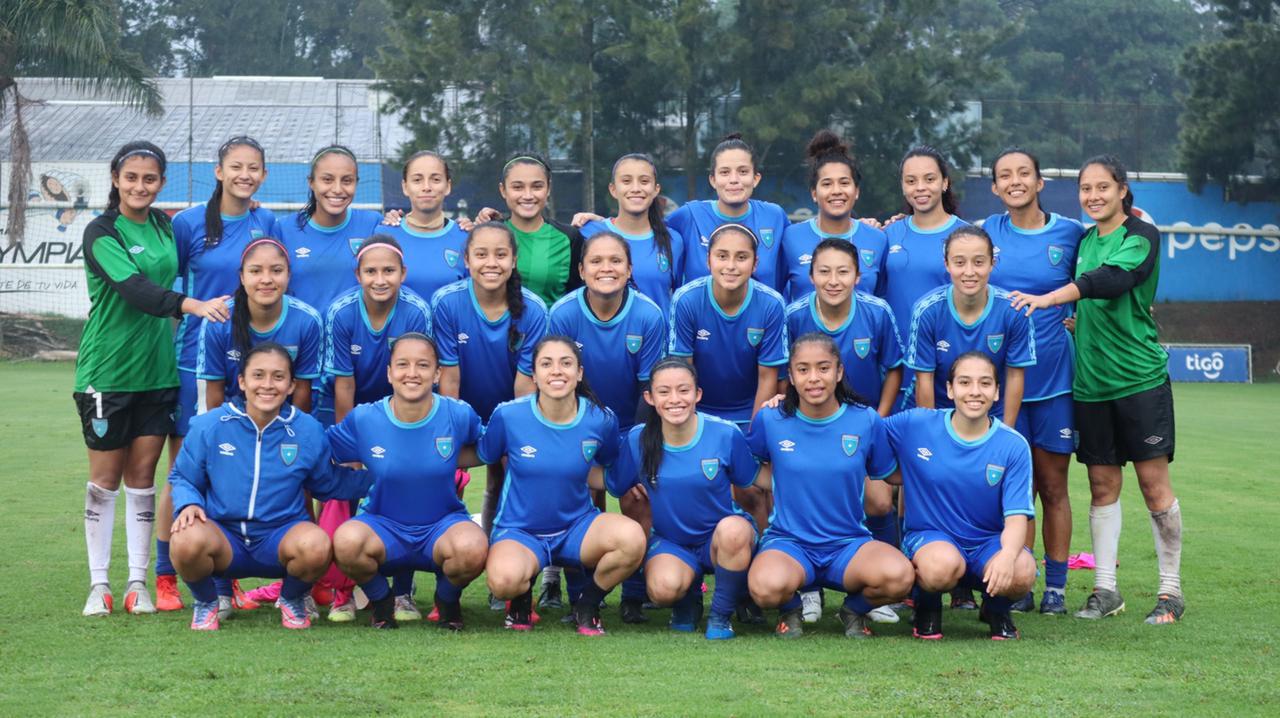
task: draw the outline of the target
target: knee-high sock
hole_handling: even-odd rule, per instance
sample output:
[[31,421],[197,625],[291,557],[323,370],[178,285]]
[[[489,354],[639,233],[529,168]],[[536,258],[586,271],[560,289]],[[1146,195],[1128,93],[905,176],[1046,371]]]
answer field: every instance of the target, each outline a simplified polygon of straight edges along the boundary
[[715,585],[711,605],[711,613],[715,615],[730,615],[747,592],[747,579],[748,571],[744,569],[735,571],[717,565],[714,567]]
[[438,601],[450,603],[455,603],[460,600],[463,588],[451,582],[443,571],[436,572],[437,579],[435,593],[435,597]]
[[176,572],[171,563],[169,549],[169,542],[157,538],[155,543],[156,553],[156,557],[155,572],[157,576],[174,576]]
[[1150,513],[1154,539],[1158,562],[1159,580],[1158,593],[1181,597],[1180,574],[1180,560],[1182,544],[1182,521],[1179,503],[1176,497],[1170,507],[1163,511]]
[[397,572],[393,576],[393,591],[396,597],[413,595],[414,587],[415,572],[410,569]]
[[644,601],[647,595],[647,591],[644,574],[643,565],[622,582],[621,598],[624,600],[633,600]]
[[898,519],[896,509],[891,509],[889,513],[882,516],[866,516],[866,525],[874,539],[896,547],[899,546]]
[[1095,588],[1116,591],[1116,563],[1118,555],[1118,546],[1122,522],[1121,505],[1118,499],[1115,503],[1104,506],[1090,506],[1089,517],[1093,551],[1095,555]]
[[390,595],[391,590],[386,577],[376,573],[373,577],[367,581],[359,585],[370,602],[375,602],[383,599]]
[[89,482],[86,489],[84,521],[91,584],[105,584],[109,582],[108,573],[111,555],[116,500],[119,492],[105,489]]
[[1052,559],[1046,554],[1044,559],[1045,563],[1045,585],[1046,591],[1053,590],[1060,592],[1064,591],[1067,580],[1068,567],[1065,561],[1056,561]]
[[126,531],[129,566],[129,581],[146,582],[150,561],[150,551],[155,520],[155,486],[139,489],[124,487],[126,502]]
[[296,600],[305,597],[311,590],[313,582],[307,582],[291,575],[286,575],[282,582],[281,597],[287,600]]

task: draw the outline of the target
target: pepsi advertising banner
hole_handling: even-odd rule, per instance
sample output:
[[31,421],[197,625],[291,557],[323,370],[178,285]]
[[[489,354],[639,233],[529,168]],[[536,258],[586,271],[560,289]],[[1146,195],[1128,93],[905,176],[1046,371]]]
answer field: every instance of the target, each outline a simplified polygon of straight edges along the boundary
[[1168,368],[1171,380],[1177,382],[1251,383],[1251,345],[1165,344],[1168,355]]

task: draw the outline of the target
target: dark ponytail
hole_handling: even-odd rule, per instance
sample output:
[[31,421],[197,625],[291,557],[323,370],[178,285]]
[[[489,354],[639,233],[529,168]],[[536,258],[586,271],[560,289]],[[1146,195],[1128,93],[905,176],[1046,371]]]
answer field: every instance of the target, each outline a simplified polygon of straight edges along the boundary
[[[579,367],[582,368],[582,352],[576,342],[570,337],[560,334],[549,334],[542,337],[535,345],[533,351],[533,359],[535,366],[538,356],[546,345],[553,343],[559,343],[568,347],[574,355]],[[575,384],[575,395],[586,400],[602,410],[606,408],[591,388],[585,375]],[[535,388],[535,402],[538,394]]]
[[[330,154],[340,154],[349,157],[357,169],[357,182],[358,180],[358,162],[353,152],[343,145],[335,144],[324,147],[315,153],[310,163],[310,167],[307,179],[309,184],[314,178],[315,168],[319,160]],[[297,225],[300,230],[305,227],[317,209],[317,201],[314,191],[308,187],[308,197],[304,208],[297,213]]]
[[[668,266],[674,271],[674,260],[671,242],[671,235],[665,223],[665,210],[666,200],[660,195],[654,198],[647,211],[647,218],[654,236],[655,244],[659,252],[666,258]],[[655,185],[657,181],[657,169],[655,160],[647,153],[629,153],[620,157],[614,164],[611,176],[615,176],[619,165],[624,161],[629,160],[642,161],[648,163],[653,170]]]
[[[809,332],[796,339],[791,346],[791,356],[794,360],[796,348],[806,344],[818,344],[834,358],[838,368],[845,369],[838,346],[829,335],[819,332]],[[869,406],[868,401],[853,390],[845,373],[835,385],[834,396],[838,404]],[[789,417],[795,415],[799,407],[800,400],[794,381],[788,383],[785,397],[780,407],[782,414]]]
[[[222,238],[223,228],[220,205],[223,192],[223,181],[217,181],[210,198],[206,203],[205,218],[205,248],[216,247]],[[257,141],[246,135],[239,135],[229,139],[220,146],[217,153],[217,160],[219,167],[231,149],[238,146],[247,146],[257,150],[265,168],[265,152]]]
[[[640,437],[641,459],[641,475],[650,486],[657,486],[657,477],[664,454],[664,441],[661,416],[651,408],[645,414],[645,419]],[[657,362],[651,369],[649,384],[646,389],[651,391],[653,381],[660,371],[671,369],[680,369],[686,371],[693,377],[696,391],[697,381],[697,373],[692,364],[681,358],[667,357]]]
[[817,132],[809,142],[806,148],[806,163],[808,167],[808,181],[811,191],[817,187],[819,171],[827,164],[843,164],[849,168],[855,186],[862,186],[862,176],[856,160],[849,154],[849,145],[831,130],[824,129]]
[[480,230],[492,230],[499,231],[506,237],[512,254],[513,264],[512,273],[507,282],[505,290],[509,316],[508,337],[508,352],[517,353],[524,337],[518,326],[526,308],[519,270],[515,265],[518,249],[514,234],[506,222],[492,221],[478,224],[473,227],[464,246],[464,255],[468,252],[473,239]]
[[[117,152],[110,163],[110,174],[116,179],[125,160],[135,156],[149,157],[155,160],[158,164],[161,176],[165,176],[167,165],[165,154],[161,148],[149,141],[135,141],[124,144]],[[107,211],[118,211],[120,203],[119,189],[113,183],[110,189],[107,207]]]
[[[251,332],[251,317],[247,292],[242,279],[234,292],[232,314],[230,319],[233,345],[240,353],[242,357],[246,356],[253,344]],[[240,275],[244,272],[245,265],[250,255],[258,246],[267,245],[274,247],[284,259],[286,267],[289,267],[289,254],[280,243],[273,239],[264,238],[251,242],[242,254],[240,265]],[[281,301],[287,301],[282,294]]]
[[724,152],[731,150],[740,150],[748,152],[753,170],[758,171],[757,158],[753,148],[744,141],[741,133],[733,132],[723,137],[711,152],[710,173],[714,175],[719,156]]
[[[941,197],[941,204],[945,212],[954,215],[958,207],[950,180],[949,166],[946,160],[938,150],[928,145],[919,145],[909,150],[900,163],[900,176],[907,160],[916,157],[927,157],[933,159],[937,165],[940,173],[947,186]],[[911,203],[904,198],[903,214],[914,214],[914,208]]]
[[1117,184],[1122,185],[1126,190],[1126,195],[1122,201],[1122,210],[1126,216],[1135,216],[1133,212],[1134,200],[1132,189],[1127,177],[1127,170],[1117,156],[1107,154],[1094,156],[1085,161],[1081,167],[1079,175],[1082,175],[1084,170],[1093,165],[1098,165],[1107,170]]

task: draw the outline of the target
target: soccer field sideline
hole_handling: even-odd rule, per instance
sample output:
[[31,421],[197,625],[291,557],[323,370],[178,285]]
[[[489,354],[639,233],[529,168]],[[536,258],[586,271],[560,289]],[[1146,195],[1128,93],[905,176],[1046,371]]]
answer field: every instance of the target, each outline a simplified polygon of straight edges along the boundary
[[[777,641],[766,627],[743,627],[738,639],[722,645],[665,630],[667,611],[653,611],[648,626],[627,626],[617,619],[616,594],[604,616],[611,635],[596,640],[577,637],[552,613],[529,635],[511,635],[485,606],[481,584],[463,594],[468,631],[456,636],[411,623],[397,632],[373,632],[362,625],[320,624],[300,635],[279,628],[277,612],[267,609],[236,617],[214,636],[188,631],[189,613],[84,619],[78,614],[88,585],[81,514],[87,463],[70,397],[71,364],[0,363],[0,383],[8,410],[0,421],[0,494],[7,512],[0,526],[0,646],[0,714],[228,713],[278,714],[372,712],[396,714],[711,714],[951,713],[1268,714],[1280,704],[1276,641],[1280,633],[1280,567],[1273,551],[1280,515],[1275,468],[1280,385],[1176,385],[1179,450],[1171,473],[1185,513],[1184,583],[1189,610],[1182,625],[1153,628],[1140,621],[1153,602],[1156,576],[1149,521],[1130,471],[1122,498],[1125,516],[1119,580],[1129,611],[1097,624],[1029,614],[1016,617],[1025,639],[1015,644],[994,644],[971,613],[946,613],[946,639],[935,645],[913,640],[907,623],[877,627],[877,638],[856,642],[844,639],[834,615],[838,602],[830,592],[827,615],[798,642]],[[1074,519],[1073,551],[1089,551],[1086,484],[1082,467],[1073,466],[1071,484]],[[119,596],[126,573],[122,525],[118,515],[112,577]],[[1084,599],[1093,574],[1075,570],[1069,579],[1068,604],[1074,610]],[[430,577],[420,573],[419,603],[430,597]],[[473,481],[466,498],[476,510],[481,487]]]

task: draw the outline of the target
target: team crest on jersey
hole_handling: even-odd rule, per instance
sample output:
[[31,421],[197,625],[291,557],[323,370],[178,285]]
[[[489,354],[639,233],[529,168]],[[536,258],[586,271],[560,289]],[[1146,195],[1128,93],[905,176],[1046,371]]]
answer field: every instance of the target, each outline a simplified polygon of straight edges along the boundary
[[861,258],[865,266],[870,267],[874,266],[876,255],[874,250],[862,250],[860,253]]
[[451,268],[456,267],[460,255],[457,250],[449,249],[445,249],[443,254],[446,264]]
[[846,456],[853,456],[856,452],[860,443],[860,438],[858,435],[846,434],[841,435],[841,446]]
[[439,437],[435,439],[436,450],[441,457],[447,459],[453,453],[453,437]]
[[710,459],[705,459],[701,460],[701,469],[704,476],[709,480],[713,480],[718,473],[720,465],[719,459],[714,458]]
[[760,228],[760,238],[761,242],[766,248],[771,249],[774,243],[774,232],[772,228]]
[[864,359],[868,356],[870,348],[870,338],[863,338],[859,339],[855,338],[853,342],[854,351],[860,359]]
[[599,443],[596,439],[586,439],[581,442],[582,452],[585,461],[589,462],[592,461],[598,449]]
[[986,469],[986,478],[987,482],[990,486],[994,486],[1000,482],[1005,472],[1005,467],[993,464],[987,464]]
[[104,437],[106,435],[108,428],[108,420],[104,418],[93,418],[91,421],[91,427],[94,433],[100,438]]
[[627,334],[625,337],[625,344],[629,353],[636,354],[641,348],[644,336],[636,334]]
[[298,347],[297,345],[286,345],[285,348],[289,354],[291,359],[295,360],[297,359]]
[[986,338],[988,347],[994,354],[1000,351],[1003,345],[1004,337],[1003,332],[998,334],[989,334]]
[[747,328],[747,336],[749,344],[754,347],[759,345],[762,339],[764,331],[762,328]]
[[365,238],[350,237],[348,241],[349,248],[353,255],[357,254],[365,240]]
[[1062,260],[1064,252],[1061,246],[1051,245],[1048,248],[1048,257],[1051,264],[1057,266]]
[[291,465],[296,459],[298,455],[298,444],[281,444],[280,449],[280,455],[283,462],[286,466]]
[[670,269],[670,261],[664,253],[658,251],[656,259],[658,268],[660,272],[668,272]]
[[255,228],[250,230],[251,240],[255,240],[263,238],[267,235],[259,229]]

